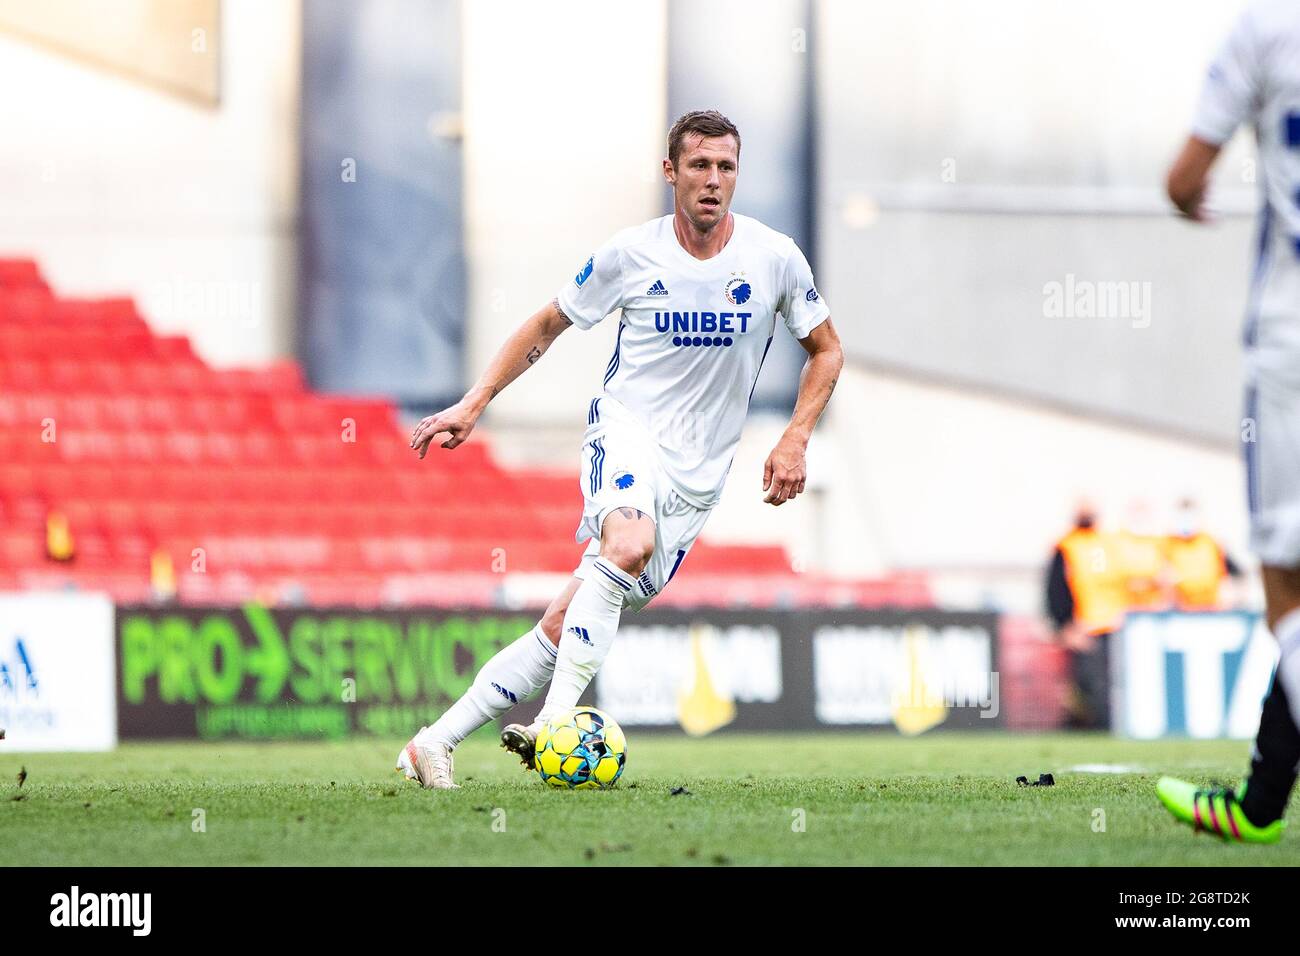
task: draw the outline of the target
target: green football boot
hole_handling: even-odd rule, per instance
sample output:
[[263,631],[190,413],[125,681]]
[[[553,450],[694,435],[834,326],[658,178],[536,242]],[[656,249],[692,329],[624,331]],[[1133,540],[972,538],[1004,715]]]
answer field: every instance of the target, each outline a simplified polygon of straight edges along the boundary
[[[1164,806],[1179,820],[1192,826],[1194,831],[1206,831],[1222,837],[1225,841],[1270,844],[1278,842],[1286,825],[1281,818],[1263,827],[1257,827],[1250,822],[1241,808],[1238,795],[1231,789],[1226,787],[1200,788],[1191,783],[1169,777],[1162,777],[1157,783],[1157,793]],[[1245,788],[1244,783],[1241,789],[1244,796]]]

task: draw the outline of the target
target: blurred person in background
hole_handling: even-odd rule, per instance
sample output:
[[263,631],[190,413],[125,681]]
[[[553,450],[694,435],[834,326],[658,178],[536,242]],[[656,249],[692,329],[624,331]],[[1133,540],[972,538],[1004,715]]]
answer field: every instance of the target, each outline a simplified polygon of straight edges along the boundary
[[1135,499],[1130,503],[1124,527],[1116,535],[1116,552],[1127,592],[1127,611],[1156,611],[1168,609],[1170,603],[1170,577],[1166,556],[1165,539],[1153,508],[1146,499]]
[[1202,529],[1199,508],[1192,498],[1184,498],[1178,503],[1172,533],[1165,539],[1165,553],[1169,568],[1169,583],[1172,593],[1172,603],[1177,610],[1189,612],[1219,610],[1238,603],[1237,591],[1228,585],[1241,576],[1241,569],[1214,538]]
[[1128,607],[1129,590],[1119,557],[1118,538],[1099,529],[1096,509],[1089,501],[1081,501],[1076,508],[1073,528],[1056,544],[1046,575],[1046,603],[1049,616],[1068,654],[1073,696],[1068,709],[1067,726],[1080,729],[1100,729],[1109,726],[1109,636],[1120,627]]
[[1247,498],[1251,521],[1251,544],[1261,560],[1267,623],[1278,640],[1280,655],[1272,685],[1265,699],[1248,777],[1239,787],[1210,786],[1164,777],[1156,784],[1159,798],[1177,820],[1237,842],[1275,843],[1281,838],[1284,814],[1300,765],[1300,4],[1292,0],[1254,0],[1239,17],[1210,67],[1189,136],[1166,177],[1169,197],[1181,213],[1194,222],[1207,221],[1205,198],[1212,167],[1222,148],[1242,124],[1252,124],[1257,142],[1262,203],[1257,252],[1245,331],[1247,382],[1242,437],[1247,469]]

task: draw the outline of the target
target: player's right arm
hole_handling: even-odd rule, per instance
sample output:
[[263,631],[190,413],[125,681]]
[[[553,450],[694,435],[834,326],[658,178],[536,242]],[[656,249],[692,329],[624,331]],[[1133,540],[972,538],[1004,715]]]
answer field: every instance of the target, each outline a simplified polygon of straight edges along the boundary
[[1204,141],[1193,135],[1189,137],[1169,171],[1166,184],[1167,194],[1182,215],[1195,221],[1206,221],[1207,217],[1203,205],[1210,170],[1222,147]]
[[1198,222],[1207,220],[1203,206],[1210,170],[1221,149],[1240,125],[1252,117],[1259,97],[1262,47],[1252,10],[1248,9],[1237,21],[1210,67],[1195,113],[1191,134],[1168,172],[1166,183],[1167,195],[1183,215]]
[[560,334],[572,324],[557,301],[553,300],[528,319],[506,340],[477,381],[456,404],[422,420],[413,431],[409,446],[423,459],[432,440],[439,434],[449,435],[440,447],[452,450],[467,439],[482,412],[496,395],[538,361]]

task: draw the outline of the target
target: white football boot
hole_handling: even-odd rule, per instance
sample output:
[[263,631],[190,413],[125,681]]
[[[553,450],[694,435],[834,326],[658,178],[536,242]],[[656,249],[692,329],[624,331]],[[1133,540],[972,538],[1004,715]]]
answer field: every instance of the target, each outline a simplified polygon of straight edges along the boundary
[[[407,754],[407,749],[410,744],[414,742],[414,736],[410,742],[400,750],[396,762],[396,771],[403,774],[406,780],[419,780],[410,759]],[[427,728],[422,726],[416,736]]]
[[412,738],[399,755],[397,761],[397,770],[403,773],[407,779],[417,780],[425,789],[460,789],[459,785],[454,783],[454,761],[451,748],[444,744],[438,743],[427,746],[417,743],[417,738]]

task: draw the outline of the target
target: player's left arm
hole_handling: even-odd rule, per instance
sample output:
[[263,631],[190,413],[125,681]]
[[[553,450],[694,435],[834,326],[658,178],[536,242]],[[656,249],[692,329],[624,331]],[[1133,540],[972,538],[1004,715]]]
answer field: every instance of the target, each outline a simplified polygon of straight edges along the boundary
[[806,476],[805,453],[812,431],[828,403],[843,365],[843,354],[839,338],[828,316],[798,342],[810,354],[801,374],[796,404],[790,423],[765,462],[763,480],[764,502],[778,506],[804,492]]

